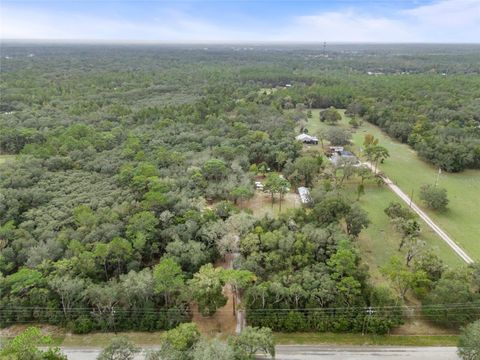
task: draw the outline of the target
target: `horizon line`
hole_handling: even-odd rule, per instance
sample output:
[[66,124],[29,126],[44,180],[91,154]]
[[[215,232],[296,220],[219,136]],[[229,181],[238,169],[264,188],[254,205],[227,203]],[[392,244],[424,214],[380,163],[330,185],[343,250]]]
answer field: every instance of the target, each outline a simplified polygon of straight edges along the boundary
[[161,45],[270,45],[321,45],[325,44],[336,45],[355,45],[359,44],[372,45],[426,45],[480,45],[480,42],[448,42],[402,41],[371,41],[330,41],[326,40],[312,41],[293,41],[271,40],[243,40],[221,41],[210,40],[200,41],[156,40],[132,39],[86,39],[74,38],[64,39],[24,38],[20,39],[10,38],[0,38],[0,43],[46,43],[69,44],[127,44],[150,45],[154,44]]

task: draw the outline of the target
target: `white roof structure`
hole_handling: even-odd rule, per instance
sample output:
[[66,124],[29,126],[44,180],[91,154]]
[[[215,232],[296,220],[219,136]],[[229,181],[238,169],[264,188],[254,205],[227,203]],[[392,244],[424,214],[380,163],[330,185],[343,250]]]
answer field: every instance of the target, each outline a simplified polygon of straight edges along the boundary
[[299,141],[304,141],[302,142],[309,141],[317,141],[318,143],[318,138],[313,136],[308,135],[308,134],[303,133],[295,137]]
[[311,200],[309,189],[305,187],[299,187],[298,190],[299,195],[302,203],[305,204],[309,203]]
[[341,152],[344,151],[344,147],[342,146],[330,146],[330,148],[329,146],[330,150],[337,152]]

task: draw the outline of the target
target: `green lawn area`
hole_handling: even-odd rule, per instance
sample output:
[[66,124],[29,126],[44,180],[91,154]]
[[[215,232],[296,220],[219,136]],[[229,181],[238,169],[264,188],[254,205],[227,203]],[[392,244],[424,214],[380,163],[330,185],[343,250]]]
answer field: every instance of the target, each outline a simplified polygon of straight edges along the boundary
[[[315,344],[338,345],[380,345],[403,346],[456,346],[458,341],[458,335],[380,335],[366,334],[366,335],[347,333],[274,333],[274,337],[277,345],[302,345]],[[163,332],[123,332],[118,334],[110,333],[95,333],[83,335],[77,335],[67,334],[63,336],[53,336],[53,345],[58,346],[74,348],[98,348],[107,346],[113,336],[125,336],[138,346],[145,347],[158,346]],[[6,341],[5,337],[0,339]]]
[[13,161],[15,159],[15,155],[0,155],[0,164],[4,163],[8,161]]
[[274,334],[277,345],[310,344],[360,345],[380,345],[403,346],[456,346],[458,341],[458,336],[454,335],[432,335],[434,336],[422,335],[418,336],[414,335],[367,335],[344,333],[276,333]]
[[[444,213],[438,213],[424,209],[443,229],[475,259],[480,259],[480,224],[477,220],[480,209],[480,170],[470,170],[457,174],[449,174],[443,173],[440,177],[439,184],[447,189],[450,202],[448,210]],[[438,170],[418,158],[416,154],[408,145],[402,144],[392,139],[377,127],[364,121],[362,126],[353,132],[353,151],[360,155],[365,133],[370,133],[379,138],[380,144],[389,150],[391,156],[380,167],[383,172],[400,186],[409,195],[414,189],[414,201],[421,206],[418,194],[421,185],[434,182],[437,175]],[[366,195],[360,199],[361,206],[369,213],[372,223],[368,229],[364,231],[360,238],[360,244],[365,252],[366,259],[370,264],[381,265],[387,260],[389,256],[394,254],[398,245],[399,237],[392,229],[383,211],[390,201],[401,201],[398,197],[385,187],[371,185],[366,188]],[[433,249],[437,252],[446,263],[452,266],[463,264],[460,259],[428,226],[424,224],[421,238]],[[315,134],[318,130],[329,126],[319,121],[319,109],[312,111],[312,116],[307,125],[310,134]],[[343,110],[341,112],[343,118],[340,125],[351,129]]]
[[[380,187],[375,184],[368,184],[365,188],[365,195],[360,198],[359,203],[363,209],[367,211],[371,223],[368,228],[361,232],[358,242],[362,250],[362,255],[364,259],[370,266],[370,273],[374,279],[380,279],[379,267],[385,264],[390,257],[399,254],[397,250],[401,240],[400,236],[394,229],[384,211],[391,201],[398,201],[398,197],[385,186]],[[433,250],[448,265],[454,267],[462,264],[462,260],[425,224],[422,229],[420,238],[426,243],[426,247]],[[358,184],[355,179],[347,185],[347,189],[352,192],[352,199],[355,199],[354,190]]]
[[[84,335],[66,334],[61,342],[61,346],[70,347],[103,347],[109,344],[112,337],[117,336],[113,333],[93,333]],[[124,336],[134,343],[139,346],[154,346],[159,344],[163,332],[124,332],[116,334],[119,336]]]

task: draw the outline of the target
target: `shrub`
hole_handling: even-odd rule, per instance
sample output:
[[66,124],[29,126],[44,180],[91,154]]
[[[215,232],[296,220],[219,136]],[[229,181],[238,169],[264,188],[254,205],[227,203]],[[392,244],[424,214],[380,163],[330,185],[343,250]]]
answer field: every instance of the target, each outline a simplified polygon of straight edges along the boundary
[[466,327],[462,329],[462,332],[459,338],[458,347],[458,355],[464,360],[476,360],[480,359],[480,320],[466,326]]
[[446,189],[430,185],[423,185],[420,189],[420,198],[424,203],[427,207],[436,210],[445,210],[446,206],[447,206],[449,201],[447,197],[447,193]]
[[89,316],[83,315],[78,318],[69,324],[72,324],[69,326],[74,333],[79,334],[85,334],[90,332],[94,330],[95,328],[95,323]]

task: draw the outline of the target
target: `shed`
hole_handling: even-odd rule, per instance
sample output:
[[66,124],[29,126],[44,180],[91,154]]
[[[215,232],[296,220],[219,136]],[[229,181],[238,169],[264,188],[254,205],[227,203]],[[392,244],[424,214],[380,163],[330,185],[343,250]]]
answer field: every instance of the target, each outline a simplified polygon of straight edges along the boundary
[[297,136],[296,135],[296,140],[300,141],[307,144],[318,144],[318,139],[317,137],[308,135],[308,134],[303,133]]
[[304,187],[299,187],[298,190],[301,202],[304,204],[310,203],[311,201],[310,193],[308,188]]

